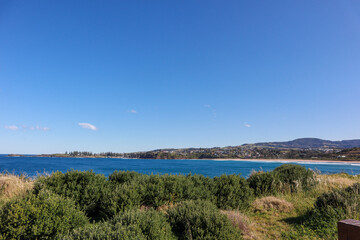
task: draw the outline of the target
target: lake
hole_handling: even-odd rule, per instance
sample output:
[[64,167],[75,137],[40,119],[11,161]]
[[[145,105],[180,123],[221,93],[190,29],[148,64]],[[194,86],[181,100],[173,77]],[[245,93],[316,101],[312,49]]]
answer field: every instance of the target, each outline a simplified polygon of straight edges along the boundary
[[[36,157],[8,157],[4,155],[0,155],[0,171],[21,174],[23,173],[31,177],[41,174],[57,171],[65,172],[72,169],[81,170],[93,170],[97,173],[103,174],[107,176],[116,170],[125,170],[134,171],[147,174],[186,174],[193,173],[200,174],[211,177],[218,176],[222,174],[240,174],[245,177],[248,177],[252,171],[269,171],[286,162],[255,161],[239,161],[217,160],[167,160],[145,159],[126,159],[104,158],[58,158]],[[351,174],[360,174],[360,164],[352,163],[330,163],[326,162],[320,163],[299,162],[294,163],[328,174],[334,173],[345,172]]]

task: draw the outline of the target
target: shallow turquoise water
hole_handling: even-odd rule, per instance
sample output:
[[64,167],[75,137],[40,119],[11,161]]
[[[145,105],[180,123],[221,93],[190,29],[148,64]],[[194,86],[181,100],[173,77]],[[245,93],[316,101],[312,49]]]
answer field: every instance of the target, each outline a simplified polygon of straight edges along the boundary
[[[34,157],[8,157],[4,155],[0,155],[0,173],[5,171],[18,174],[24,173],[29,176],[35,176],[39,174],[57,171],[65,172],[72,169],[81,170],[94,170],[94,172],[103,174],[107,176],[115,170],[126,170],[135,171],[148,174],[154,173],[155,174],[186,174],[191,173],[201,174],[212,177],[224,174],[240,174],[245,177],[248,177],[252,171],[264,170],[269,171],[286,162],[250,161],[235,161],[213,160],[166,160],[144,159],[124,159],[102,158],[56,158]],[[295,163],[312,169],[321,171],[323,173],[334,173],[345,172],[351,174],[360,174],[360,164],[342,163],[305,163],[300,161]]]

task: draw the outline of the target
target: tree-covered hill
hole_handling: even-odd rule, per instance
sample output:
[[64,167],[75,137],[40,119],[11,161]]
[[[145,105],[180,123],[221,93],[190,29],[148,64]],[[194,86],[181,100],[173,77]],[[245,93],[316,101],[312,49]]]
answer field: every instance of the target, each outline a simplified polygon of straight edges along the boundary
[[290,141],[280,142],[266,142],[251,144],[245,144],[241,146],[254,147],[261,147],[274,148],[297,149],[313,149],[317,148],[330,149],[338,149],[349,148],[360,147],[360,139],[338,141],[334,141],[326,140],[315,138],[301,138]]
[[334,141],[324,140],[313,138],[304,138],[286,142],[275,142],[247,144],[236,146],[205,148],[184,148],[178,149],[174,148],[168,149],[160,149],[149,151],[126,153],[106,152],[98,153],[94,153],[86,151],[79,151],[67,152],[64,154],[54,154],[38,155],[44,157],[104,157],[132,158],[153,159],[226,159],[232,158],[241,159],[305,159],[328,160],[347,160],[349,161],[360,160],[360,140],[354,140]]

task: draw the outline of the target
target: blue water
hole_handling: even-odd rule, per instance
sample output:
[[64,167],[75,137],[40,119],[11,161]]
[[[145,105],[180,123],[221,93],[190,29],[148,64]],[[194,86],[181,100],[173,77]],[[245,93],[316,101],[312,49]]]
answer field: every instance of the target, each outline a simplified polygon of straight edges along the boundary
[[[35,157],[8,157],[4,155],[0,155],[0,172],[6,171],[11,173],[20,174],[25,174],[31,177],[41,174],[57,171],[65,172],[72,169],[81,170],[93,170],[97,173],[103,174],[107,176],[115,170],[128,170],[148,174],[154,173],[155,174],[186,174],[191,173],[201,174],[212,177],[224,174],[240,174],[247,178],[253,170],[258,171],[258,170],[269,171],[286,162],[250,161],[198,160],[166,160],[144,159],[125,159],[103,158],[57,158]],[[327,174],[343,172],[351,174],[360,174],[360,164],[342,163],[305,163],[300,161],[296,163],[311,169],[320,171]]]

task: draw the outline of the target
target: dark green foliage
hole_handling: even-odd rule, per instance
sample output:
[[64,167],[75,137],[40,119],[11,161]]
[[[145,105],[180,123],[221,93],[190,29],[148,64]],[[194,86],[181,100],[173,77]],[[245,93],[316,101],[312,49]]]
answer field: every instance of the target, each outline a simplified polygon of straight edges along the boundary
[[281,183],[282,184],[281,189],[283,191],[297,192],[301,189],[306,191],[307,190],[311,189],[316,183],[313,171],[310,170],[303,167],[299,165],[291,164],[284,164],[272,170],[274,171],[271,173],[275,175],[273,176],[278,179]]
[[347,218],[347,214],[343,210],[339,208],[326,207],[320,210],[316,208],[307,213],[306,219],[303,226],[315,232],[319,237],[329,239],[337,239],[337,221],[343,220]]
[[142,204],[149,206],[152,206],[157,207],[163,205],[168,202],[169,196],[166,195],[165,190],[165,184],[162,177],[159,175],[151,175],[144,184],[144,189],[142,193]]
[[142,177],[143,175],[140,173],[132,171],[114,171],[113,173],[109,175],[109,181],[114,184],[119,184],[130,183]]
[[107,222],[100,222],[102,223],[90,224],[85,226],[81,228],[76,229],[69,233],[65,235],[58,237],[59,240],[116,240],[134,240],[132,239],[141,240],[146,240],[146,237],[138,227],[130,226],[126,226],[119,224],[111,224]]
[[87,225],[84,227],[74,230],[68,234],[61,236],[61,239],[69,240],[94,239],[92,240],[113,239],[121,239],[158,240],[167,240],[176,239],[173,233],[170,225],[164,213],[151,209],[147,211],[133,210],[122,212],[109,221],[95,224]]
[[113,186],[114,191],[113,198],[113,204],[114,202],[116,208],[116,212],[120,212],[129,209],[137,208],[140,207],[141,203],[141,197],[139,189],[142,186],[138,186],[134,184],[121,184],[123,185]]
[[249,184],[249,185],[254,191],[254,195],[257,196],[263,196],[270,195],[274,194],[279,191],[280,184],[280,180],[277,178],[275,176],[272,172],[259,172],[252,174],[247,180]]
[[214,180],[214,195],[216,198],[215,202],[218,207],[222,209],[245,209],[249,206],[251,201],[253,197],[253,190],[249,186],[248,182],[244,178],[239,175],[222,175],[219,177],[214,177],[213,182]]
[[272,172],[258,172],[251,175],[247,180],[250,186],[254,191],[255,196],[262,196],[271,195],[275,194],[279,192],[297,192],[301,190],[306,191],[311,189],[315,186],[316,182],[313,171],[307,169],[299,165],[291,164],[284,164],[274,169]]
[[169,220],[175,232],[176,232],[180,239],[225,239],[243,239],[238,229],[234,228],[225,215],[221,214],[215,205],[207,201],[196,200],[194,201],[187,201],[182,203],[175,208],[168,211]]
[[213,181],[211,178],[200,175],[167,175],[169,174],[161,175],[144,175],[133,172],[123,171],[117,171],[109,176],[109,182],[111,183],[112,189],[116,189],[115,192],[118,210],[122,210],[127,209],[126,205],[136,206],[141,205],[151,206],[155,208],[165,204],[171,204],[185,200],[206,199],[213,199],[213,195],[211,190],[213,187]]
[[76,171],[69,171],[64,174],[60,172],[56,172],[48,177],[40,177],[35,184],[35,192],[38,192],[39,190],[44,188],[49,190],[62,196],[72,198],[91,219],[96,220],[105,219],[112,216],[116,213],[116,207],[113,202],[114,196],[113,198],[114,193],[104,175],[96,174],[91,171]]
[[183,199],[186,200],[195,200],[199,199],[206,200],[214,201],[215,197],[213,194],[214,184],[214,182],[212,178],[206,177],[202,175],[195,174],[193,175],[190,174],[186,176],[187,180],[191,183],[187,183],[192,187],[189,190],[190,194],[189,194],[187,199]]
[[197,175],[166,175],[152,175],[143,182],[144,188],[142,194],[142,203],[145,205],[157,207],[166,204],[174,203],[179,202],[184,200],[205,199],[211,199],[212,195],[211,192],[211,188],[213,183],[211,179],[205,177],[201,177]]
[[52,239],[59,234],[63,233],[75,228],[85,225],[88,221],[84,213],[77,209],[73,200],[64,198],[60,196],[45,190],[46,191],[40,191],[37,195],[33,194],[29,194],[25,198],[13,200],[5,204],[0,211],[0,236],[2,236],[6,239]]
[[327,193],[325,193],[319,197],[317,199],[315,203],[315,208],[319,209],[320,210],[325,209],[328,207],[341,209],[346,212],[346,211],[351,212],[355,211],[360,210],[360,204],[359,206],[360,200],[360,183],[357,183],[353,185],[342,190],[335,190],[331,192]]
[[147,211],[135,210],[126,211],[114,217],[110,222],[114,225],[118,225],[120,224],[127,227],[131,227],[140,229],[143,234],[145,235],[148,240],[167,240],[176,239],[172,232],[171,225],[167,222],[167,218],[164,213],[151,209]]

